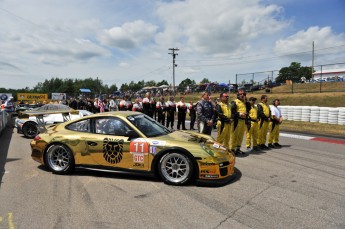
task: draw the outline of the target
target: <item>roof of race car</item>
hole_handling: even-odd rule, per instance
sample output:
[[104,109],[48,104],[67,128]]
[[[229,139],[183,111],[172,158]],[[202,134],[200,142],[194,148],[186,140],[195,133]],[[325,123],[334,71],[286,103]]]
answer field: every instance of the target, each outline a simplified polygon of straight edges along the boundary
[[96,117],[113,116],[120,116],[125,117],[133,115],[145,115],[141,112],[129,111],[113,111],[111,112],[105,112],[94,114],[93,114],[86,117]]

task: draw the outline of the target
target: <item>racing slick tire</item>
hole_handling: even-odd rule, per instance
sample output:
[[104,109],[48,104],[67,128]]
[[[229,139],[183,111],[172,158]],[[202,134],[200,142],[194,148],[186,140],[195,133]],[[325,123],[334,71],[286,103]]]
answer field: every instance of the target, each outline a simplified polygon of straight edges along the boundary
[[27,122],[23,125],[22,130],[23,133],[26,138],[34,138],[38,133],[38,128],[37,123],[29,121],[31,122]]
[[161,177],[166,184],[175,185],[181,185],[186,183],[191,179],[193,172],[193,164],[190,158],[187,156],[181,153],[177,152],[171,152],[173,153],[168,153],[163,156],[160,160],[158,166],[158,170]]
[[74,157],[71,151],[67,146],[60,144],[52,144],[48,149],[45,154],[45,163],[49,170],[56,174],[67,174],[74,170],[75,164]]

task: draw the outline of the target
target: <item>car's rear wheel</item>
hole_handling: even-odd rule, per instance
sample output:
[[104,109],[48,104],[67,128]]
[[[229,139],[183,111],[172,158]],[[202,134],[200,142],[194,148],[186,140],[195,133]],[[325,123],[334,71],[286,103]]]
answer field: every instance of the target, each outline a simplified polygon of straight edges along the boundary
[[175,185],[180,185],[184,184],[190,180],[192,176],[193,172],[193,165],[189,157],[183,154],[178,152],[173,152],[175,153],[168,153],[162,157],[159,163],[158,168],[160,176],[161,176],[165,183]]
[[53,173],[62,174],[67,174],[74,170],[75,163],[73,155],[70,149],[64,145],[58,144],[54,144],[49,147],[45,155],[45,161],[47,166]]
[[38,127],[36,123],[29,121],[31,122],[28,122],[23,125],[23,129],[22,130],[25,137],[30,138],[34,138],[38,133]]

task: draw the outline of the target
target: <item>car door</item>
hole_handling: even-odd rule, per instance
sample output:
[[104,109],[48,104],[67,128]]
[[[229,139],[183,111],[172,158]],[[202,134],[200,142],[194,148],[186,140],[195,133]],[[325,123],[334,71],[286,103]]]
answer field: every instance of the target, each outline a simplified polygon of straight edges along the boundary
[[115,117],[100,117],[94,119],[94,137],[86,142],[89,146],[89,153],[97,165],[101,166],[121,168],[125,169],[148,170],[149,160],[148,154],[149,146],[145,139],[140,138],[134,139],[130,139],[124,135],[132,128],[123,120]]

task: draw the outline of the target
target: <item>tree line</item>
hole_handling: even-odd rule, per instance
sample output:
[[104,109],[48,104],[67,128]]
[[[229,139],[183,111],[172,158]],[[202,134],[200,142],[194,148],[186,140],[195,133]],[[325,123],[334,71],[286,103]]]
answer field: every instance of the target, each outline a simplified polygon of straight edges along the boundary
[[[53,92],[62,93],[66,93],[69,95],[76,96],[80,94],[79,90],[82,88],[90,89],[93,93],[112,94],[119,90],[123,92],[130,91],[135,92],[145,87],[159,86],[164,85],[171,85],[165,80],[158,82],[153,81],[155,80],[147,81],[142,80],[137,82],[132,81],[129,83],[124,83],[119,87],[115,84],[110,85],[104,84],[101,80],[97,78],[75,79],[67,78],[63,79],[55,77],[56,78],[47,79],[43,82],[40,82],[32,88],[27,87],[20,89],[14,89],[0,88],[0,93],[12,93],[14,96],[18,93],[40,93],[49,94]],[[292,62],[289,67],[284,67],[280,69],[275,81],[279,83],[285,83],[287,79],[295,83],[300,82],[304,79],[311,80],[313,71],[312,67],[306,67],[297,62]],[[196,81],[187,78],[177,85],[177,91],[184,91],[189,86],[196,85]],[[207,78],[203,78],[199,83],[211,83]]]

